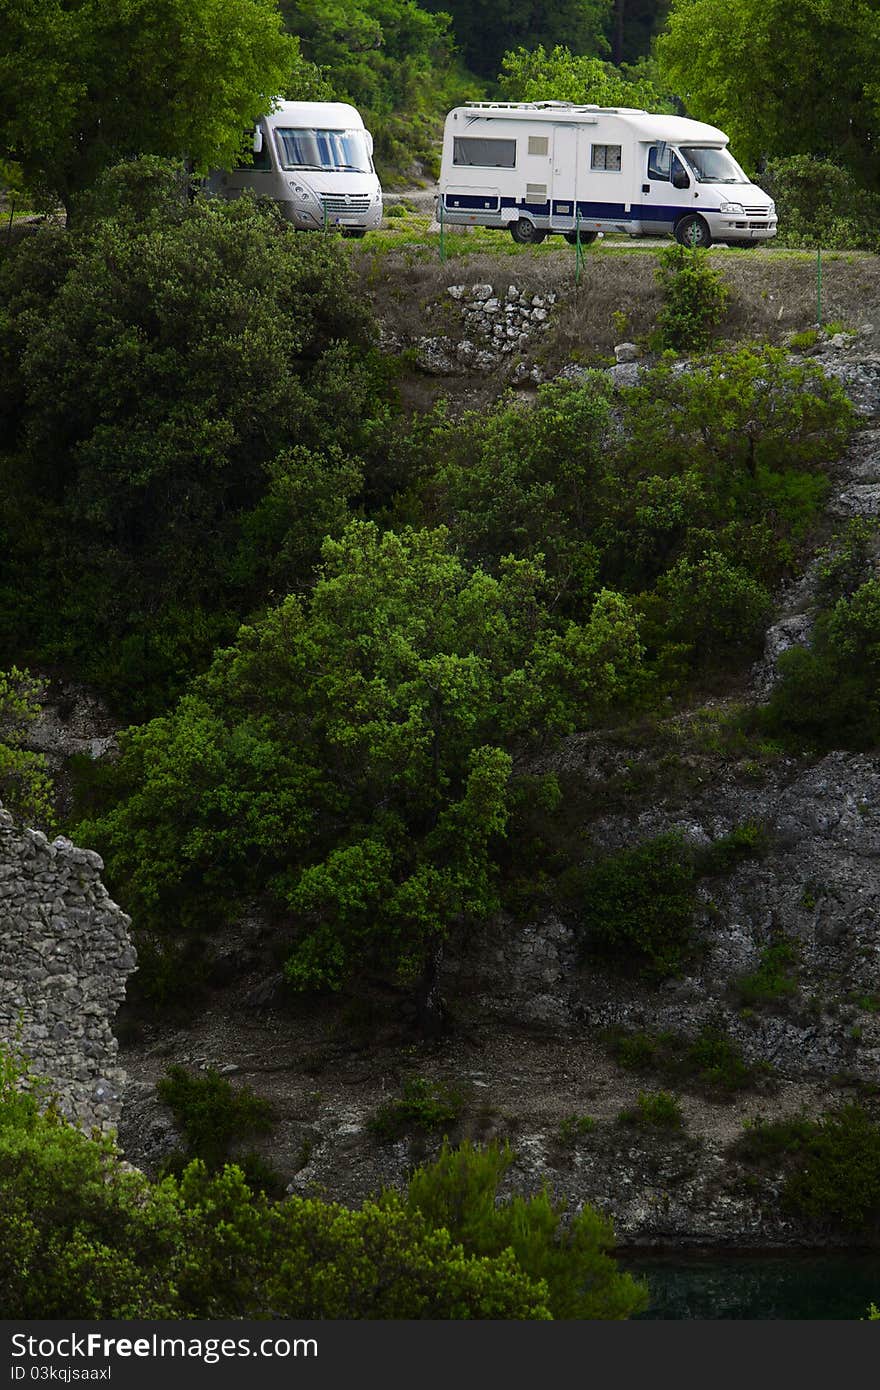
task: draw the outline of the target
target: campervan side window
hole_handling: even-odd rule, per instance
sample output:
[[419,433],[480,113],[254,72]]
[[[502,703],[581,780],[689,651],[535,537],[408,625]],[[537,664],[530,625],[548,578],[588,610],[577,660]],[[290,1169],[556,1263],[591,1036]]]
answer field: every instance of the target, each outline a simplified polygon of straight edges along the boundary
[[653,180],[660,181],[669,181],[676,172],[686,172],[682,163],[667,144],[650,147],[648,155],[648,177]]
[[621,171],[621,159],[622,147],[617,145],[592,144],[591,168],[594,170]]
[[497,167],[514,168],[516,164],[516,140],[469,137],[455,137],[453,144],[453,164],[457,166]]
[[648,155],[648,178],[655,180],[669,181],[671,173],[672,152],[668,145],[656,146],[650,148]]

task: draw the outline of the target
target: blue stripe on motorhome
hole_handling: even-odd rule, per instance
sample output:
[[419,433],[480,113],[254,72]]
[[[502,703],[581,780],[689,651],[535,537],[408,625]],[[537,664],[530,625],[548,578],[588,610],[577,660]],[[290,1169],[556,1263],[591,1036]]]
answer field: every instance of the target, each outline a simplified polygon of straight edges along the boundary
[[702,206],[693,208],[676,205],[641,204],[643,205],[632,205],[630,216],[635,220],[651,222],[665,222],[674,223],[683,215],[687,213],[717,213],[721,209]]
[[[667,222],[672,224],[691,208],[678,205],[635,204],[627,211],[624,204],[578,201],[577,210],[582,219],[595,220]],[[450,210],[496,211],[499,207],[499,198],[484,195],[444,194],[444,206]],[[500,208],[517,208],[537,216],[551,216],[550,202],[530,203],[510,197],[500,197]],[[553,201],[552,216],[575,216],[572,200],[558,199]],[[707,212],[718,212],[717,208],[701,207],[692,211]],[[567,208],[569,212],[560,212],[560,206]]]
[[549,200],[542,203],[530,203],[523,200],[519,200],[509,197],[501,197],[501,208],[517,208],[531,213],[537,216],[550,216],[550,204]]
[[483,195],[473,195],[445,194],[444,199],[444,206],[450,209],[474,209],[482,211],[498,209],[499,201],[498,196],[490,197]]
[[[581,217],[596,220],[604,219],[617,221],[632,220],[631,214],[626,211],[624,204],[579,201],[577,207]],[[550,216],[550,203],[546,202],[542,204],[528,203],[511,198],[501,197],[501,207],[516,207],[539,216]],[[556,203],[569,201],[569,208],[573,207],[570,200],[556,200]],[[569,214],[560,214],[575,217],[573,209]]]

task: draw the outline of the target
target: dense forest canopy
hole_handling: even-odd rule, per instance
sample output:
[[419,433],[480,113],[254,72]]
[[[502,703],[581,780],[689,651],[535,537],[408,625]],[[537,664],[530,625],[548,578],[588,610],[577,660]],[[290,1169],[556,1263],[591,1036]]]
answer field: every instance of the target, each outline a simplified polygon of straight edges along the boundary
[[659,39],[657,49],[662,72],[691,115],[715,123],[728,132],[740,159],[753,169],[769,158],[802,155],[826,157],[851,169],[865,184],[879,185],[880,87],[876,57],[880,46],[880,10],[874,0],[843,0],[830,6],[823,0],[739,0],[732,6],[721,0],[673,0],[667,29]]

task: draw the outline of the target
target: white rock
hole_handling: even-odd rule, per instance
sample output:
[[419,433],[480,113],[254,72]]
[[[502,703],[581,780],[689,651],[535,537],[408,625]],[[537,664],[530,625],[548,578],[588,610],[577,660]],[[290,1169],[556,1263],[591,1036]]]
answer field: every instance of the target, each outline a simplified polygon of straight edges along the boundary
[[635,362],[640,358],[641,352],[637,345],[631,342],[625,342],[614,346],[615,361],[619,364]]

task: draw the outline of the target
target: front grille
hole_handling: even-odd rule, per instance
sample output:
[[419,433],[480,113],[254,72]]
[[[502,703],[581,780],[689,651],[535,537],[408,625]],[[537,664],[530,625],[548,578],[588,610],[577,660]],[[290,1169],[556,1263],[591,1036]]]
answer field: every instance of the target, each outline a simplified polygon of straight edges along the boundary
[[323,205],[328,214],[340,215],[348,213],[359,213],[368,212],[370,205],[370,195],[345,197],[346,196],[331,196],[322,198]]
[[765,219],[764,221],[750,221],[748,225],[750,229],[765,229],[769,226]]
[[748,217],[762,217],[766,219],[768,215],[768,209],[765,207],[751,207],[745,206],[744,211]]

